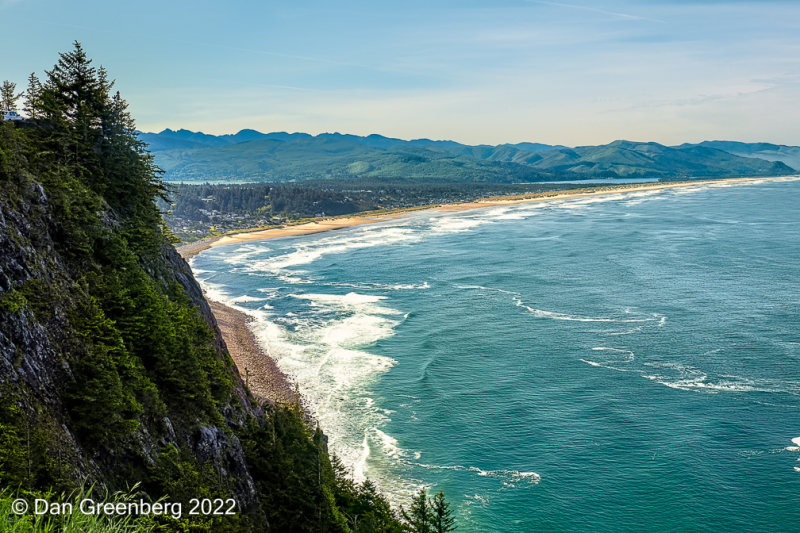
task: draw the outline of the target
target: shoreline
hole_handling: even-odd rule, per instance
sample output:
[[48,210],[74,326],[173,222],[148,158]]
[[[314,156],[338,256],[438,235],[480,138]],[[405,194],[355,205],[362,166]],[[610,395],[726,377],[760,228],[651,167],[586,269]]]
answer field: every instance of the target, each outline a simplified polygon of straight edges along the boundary
[[[349,215],[265,230],[246,231],[238,234],[207,238],[176,248],[186,261],[198,253],[218,245],[312,234],[366,224],[399,219],[418,211],[457,212],[483,208],[553,200],[588,197],[636,191],[642,191],[725,183],[758,181],[766,179],[785,179],[786,177],[760,177],[665,183],[650,183],[601,188],[589,191],[551,191],[523,197],[503,197],[489,198],[473,201],[414,208],[382,214]],[[281,404],[301,403],[302,398],[291,378],[281,371],[276,362],[259,344],[248,324],[254,319],[244,312],[217,301],[208,300],[230,354],[235,363],[241,377],[256,398],[262,401]]]
[[301,400],[298,390],[286,374],[281,371],[275,361],[266,351],[262,349],[249,326],[252,318],[243,312],[214,300],[208,300],[211,309],[231,357],[236,365],[239,375],[253,395],[262,403],[266,401],[275,404],[299,404]]
[[187,260],[198,253],[216,246],[237,243],[313,234],[367,224],[399,219],[420,211],[435,211],[447,213],[524,203],[598,196],[621,193],[729,183],[738,183],[765,180],[782,179],[792,176],[773,176],[669,182],[651,182],[632,184],[602,185],[585,189],[559,190],[533,194],[483,198],[468,202],[459,202],[448,204],[435,204],[410,208],[402,208],[385,212],[377,212],[357,213],[268,229],[250,229],[231,234],[205,238],[198,241],[177,246],[176,250]]

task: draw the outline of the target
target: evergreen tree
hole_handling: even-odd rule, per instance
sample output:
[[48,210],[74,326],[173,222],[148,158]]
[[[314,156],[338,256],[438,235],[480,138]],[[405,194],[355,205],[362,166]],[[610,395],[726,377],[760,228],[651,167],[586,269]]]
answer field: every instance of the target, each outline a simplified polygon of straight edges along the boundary
[[38,119],[41,115],[41,92],[42,88],[41,83],[35,73],[31,73],[28,79],[28,87],[25,93],[25,104],[22,110],[32,119]]
[[98,76],[98,70],[91,65],[92,61],[87,56],[79,42],[75,41],[73,50],[59,54],[59,61],[50,71],[46,71],[47,77],[41,92],[41,100],[42,116],[52,124],[49,141],[53,150],[60,156],[58,163],[65,165],[73,174],[82,179],[97,193],[103,194],[102,179],[98,154],[100,142],[102,138],[102,117],[107,113],[108,93],[109,85],[104,78],[103,72]]
[[413,533],[432,533],[431,524],[431,510],[429,501],[426,494],[426,490],[423,487],[418,494],[412,500],[409,513],[401,508],[401,514],[403,519],[407,521]]
[[444,493],[441,491],[432,498],[431,505],[431,513],[432,531],[435,533],[446,533],[456,529],[455,522],[455,518],[452,516],[453,512],[450,508],[450,504],[445,499]]
[[0,108],[4,110],[11,110],[16,111],[16,102],[22,95],[22,93],[16,94],[16,84],[7,80],[5,80],[0,88]]

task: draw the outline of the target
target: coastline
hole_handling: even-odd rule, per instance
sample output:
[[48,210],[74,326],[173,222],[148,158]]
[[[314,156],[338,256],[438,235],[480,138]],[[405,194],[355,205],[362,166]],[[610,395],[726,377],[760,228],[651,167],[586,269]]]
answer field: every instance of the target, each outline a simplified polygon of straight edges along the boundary
[[[643,191],[724,183],[758,181],[766,179],[782,179],[786,177],[758,177],[682,182],[635,184],[620,186],[603,187],[591,190],[553,191],[528,196],[487,198],[474,201],[415,208],[381,214],[349,215],[264,230],[248,231],[236,234],[208,238],[177,247],[177,251],[187,260],[198,253],[218,245],[312,234],[366,224],[398,219],[418,211],[453,212],[532,202],[588,197],[636,191]],[[240,376],[248,385],[252,393],[261,401],[284,404],[301,402],[301,396],[295,385],[288,376],[281,371],[275,361],[258,343],[248,324],[253,320],[246,313],[216,301],[208,300],[230,354],[239,370]]]
[[253,319],[243,312],[213,300],[208,300],[229,352],[235,363],[241,377],[245,382],[253,395],[260,401],[281,404],[294,404],[300,402],[300,397],[296,387],[278,367],[276,362],[261,348],[248,324]]
[[221,245],[319,233],[361,225],[398,219],[419,211],[454,212],[524,203],[597,196],[621,193],[729,183],[736,183],[774,179],[784,179],[790,176],[777,176],[775,177],[756,177],[670,182],[653,182],[633,184],[622,184],[594,187],[585,189],[553,191],[524,195],[485,198],[469,202],[461,202],[449,204],[438,204],[383,212],[374,212],[341,216],[267,229],[245,230],[241,232],[202,239],[198,241],[177,246],[177,251],[186,259],[210,248]]

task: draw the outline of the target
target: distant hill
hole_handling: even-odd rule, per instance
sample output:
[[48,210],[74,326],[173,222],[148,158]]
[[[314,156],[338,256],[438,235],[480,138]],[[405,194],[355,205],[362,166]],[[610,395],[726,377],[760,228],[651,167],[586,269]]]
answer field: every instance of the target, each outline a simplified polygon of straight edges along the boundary
[[564,149],[532,154],[524,159],[525,163],[539,169],[545,169],[557,173],[564,172],[589,177],[656,178],[682,178],[751,175],[779,175],[792,173],[793,169],[783,163],[754,158],[747,158],[707,146],[692,145],[672,148],[654,142],[642,143],[620,140],[601,146],[589,146]]
[[168,181],[282,182],[315,179],[344,179],[359,178],[436,180],[440,181],[506,183],[599,178],[641,178],[684,179],[704,177],[730,177],[792,174],[800,165],[800,147],[714,141],[670,147],[651,142],[616,141],[602,146],[565,147],[534,143],[492,145],[465,145],[453,141],[424,139],[404,140],[377,135],[361,136],[336,133],[327,133],[314,136],[304,133],[277,132],[264,134],[253,130],[243,130],[235,134],[217,136],[183,130],[175,131],[168,129],[158,133],[141,133],[140,138],[149,145]]
[[684,146],[701,146],[713,148],[725,151],[732,154],[744,157],[750,157],[762,159],[769,161],[779,161],[784,163],[794,169],[800,169],[800,147],[796,146],[777,145],[768,143],[747,143],[727,141],[706,141],[696,145],[681,145]]

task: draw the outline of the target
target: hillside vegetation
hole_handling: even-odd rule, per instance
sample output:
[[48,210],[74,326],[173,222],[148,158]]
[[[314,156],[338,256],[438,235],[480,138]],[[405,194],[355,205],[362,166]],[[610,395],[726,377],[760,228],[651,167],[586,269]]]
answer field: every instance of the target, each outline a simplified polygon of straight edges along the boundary
[[[189,498],[234,498],[236,514],[221,516],[146,517],[154,528],[179,531],[399,531],[403,527],[388,504],[369,482],[355,485],[338,462],[328,455],[325,436],[296,405],[258,404],[240,379],[205,300],[186,263],[176,253],[155,202],[167,193],[153,159],[137,136],[126,105],[102,68],[94,68],[78,42],[72,51],[63,54],[41,83],[33,75],[25,105],[30,121],[0,124],[0,431],[0,495],[7,513],[7,494],[56,497],[92,485],[98,496],[137,485],[136,498],[181,502],[187,511]],[[3,516],[0,523],[23,528],[27,517]]]
[[182,130],[165,130],[160,133],[144,133],[139,136],[152,150],[168,181],[189,182],[282,182],[308,180],[333,179],[444,181],[454,183],[511,183],[600,178],[637,178],[678,179],[784,175],[794,173],[793,165],[800,166],[800,147],[777,147],[756,149],[752,144],[715,142],[671,147],[651,142],[616,141],[607,145],[570,148],[533,143],[469,146],[450,141],[434,141],[426,139],[407,141],[374,135],[364,137],[334,133],[314,136],[303,133],[275,133],[263,134],[253,130],[243,130],[234,135],[216,136]]

